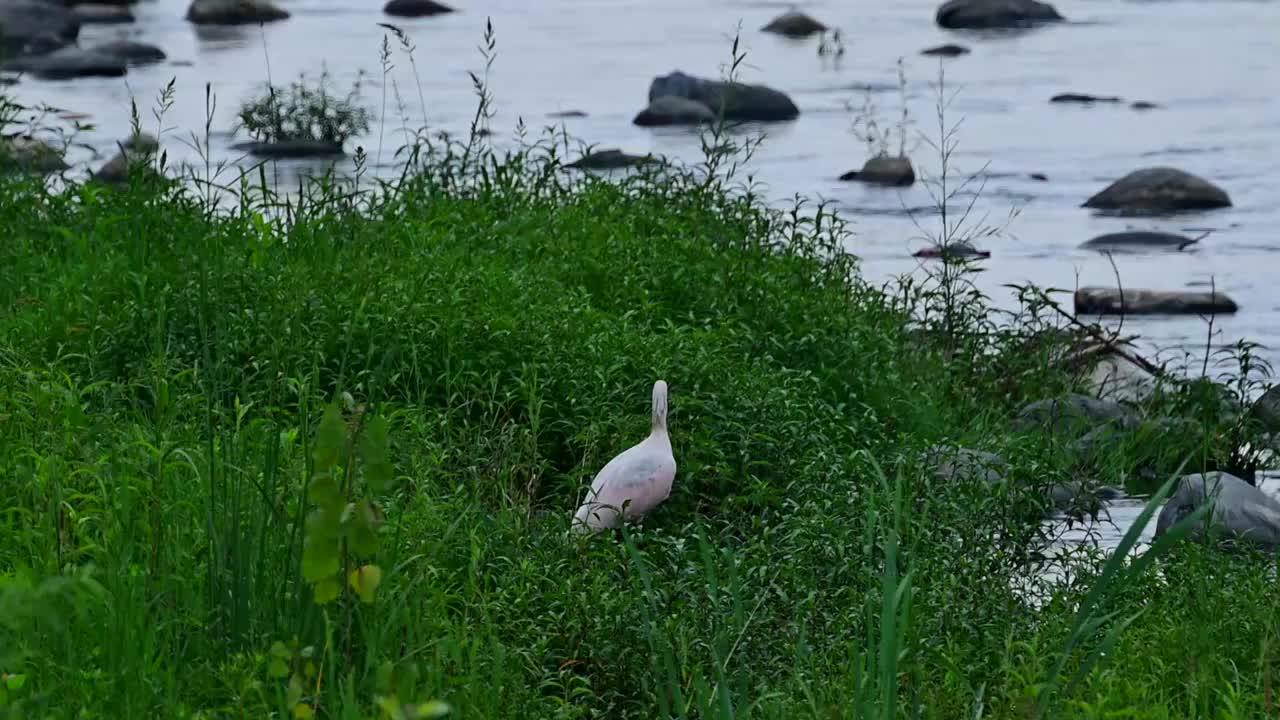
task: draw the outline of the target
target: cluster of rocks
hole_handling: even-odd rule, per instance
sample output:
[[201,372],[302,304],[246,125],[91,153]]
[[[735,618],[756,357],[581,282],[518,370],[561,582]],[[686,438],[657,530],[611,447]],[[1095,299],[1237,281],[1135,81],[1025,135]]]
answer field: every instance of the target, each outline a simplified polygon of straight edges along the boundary
[[5,72],[29,75],[46,80],[61,80],[80,77],[117,77],[126,74],[128,67],[165,60],[165,53],[157,47],[143,43],[123,40],[82,47],[78,43],[81,25],[92,23],[125,23],[135,21],[127,5],[80,3],[65,5],[44,0],[0,0],[0,51],[8,58],[0,67]]

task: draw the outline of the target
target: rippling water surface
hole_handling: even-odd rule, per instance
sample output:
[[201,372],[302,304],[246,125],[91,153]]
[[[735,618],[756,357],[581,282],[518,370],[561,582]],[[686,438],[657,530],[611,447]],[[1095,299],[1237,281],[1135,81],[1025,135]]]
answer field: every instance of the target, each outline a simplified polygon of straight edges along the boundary
[[[730,39],[740,22],[746,59],[740,77],[789,92],[803,111],[799,120],[771,126],[749,169],[777,203],[798,194],[829,200],[855,223],[851,248],[863,258],[865,275],[877,281],[921,268],[909,254],[924,245],[916,222],[936,232],[933,202],[923,182],[905,190],[866,187],[836,179],[865,160],[865,149],[850,133],[846,103],[861,104],[867,87],[885,123],[900,113],[896,61],[904,58],[914,160],[923,175],[938,175],[937,153],[919,142],[919,132],[937,140],[936,89],[940,62],[917,51],[947,41],[970,45],[972,54],[945,62],[949,126],[959,122],[954,172],[990,171],[974,211],[996,225],[1018,210],[1005,237],[990,239],[981,286],[1002,302],[1010,297],[1003,284],[1028,282],[1068,289],[1080,284],[1112,284],[1117,271],[1127,287],[1222,289],[1241,304],[1239,314],[1215,319],[1213,343],[1220,346],[1244,338],[1267,345],[1260,355],[1275,364],[1280,302],[1276,289],[1280,212],[1280,1],[1062,0],[1055,5],[1071,22],[1017,35],[984,37],[944,31],[933,24],[934,2],[922,0],[811,2],[801,8],[842,32],[847,53],[837,61],[817,55],[817,40],[793,41],[757,32],[787,4],[713,0],[458,0],[461,13],[399,22],[415,43],[416,72],[403,53],[392,51],[393,70],[384,76],[380,53],[385,34],[380,0],[280,0],[294,17],[262,27],[202,29],[183,21],[184,0],[143,0],[131,27],[85,26],[81,44],[123,36],[160,45],[171,61],[131,70],[127,78],[44,82],[25,78],[14,90],[20,99],[88,113],[98,129],[84,139],[102,153],[129,131],[128,102],[136,97],[148,128],[159,93],[173,79],[178,95],[164,118],[166,149],[176,160],[197,161],[197,152],[182,140],[204,132],[207,82],[215,97],[211,161],[230,161],[235,106],[269,78],[278,83],[327,68],[343,88],[364,72],[364,97],[379,111],[386,96],[387,116],[361,144],[386,168],[405,124],[464,133],[477,103],[467,71],[484,71],[478,46],[490,18],[498,41],[489,84],[496,101],[495,139],[509,139],[520,117],[534,130],[562,121],[570,134],[589,143],[698,160],[698,134],[688,129],[642,129],[631,124],[653,76],[676,69],[713,77],[730,58]],[[1230,192],[1234,208],[1148,221],[1100,217],[1078,206],[1090,195],[1133,168],[1171,164],[1212,180]],[[1116,255],[1114,271],[1107,257],[1076,247],[1091,236],[1129,228],[1215,231],[1195,249],[1179,253]],[[1127,319],[1126,325],[1167,354],[1203,354],[1208,329],[1203,318]],[[1050,104],[1047,99],[1060,92],[1083,92],[1159,103],[1156,110],[1136,111],[1123,104],[1084,107]],[[1136,515],[1137,499],[1113,506],[1114,542]],[[552,120],[549,113],[582,110],[587,117]]]

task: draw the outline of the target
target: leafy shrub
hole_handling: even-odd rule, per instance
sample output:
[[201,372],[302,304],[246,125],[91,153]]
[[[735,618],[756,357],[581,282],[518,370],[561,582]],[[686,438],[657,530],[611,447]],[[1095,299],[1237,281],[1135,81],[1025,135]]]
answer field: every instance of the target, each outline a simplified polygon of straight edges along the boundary
[[370,127],[371,112],[359,103],[361,84],[359,75],[346,97],[338,97],[331,92],[332,80],[328,72],[324,70],[315,85],[308,83],[305,73],[282,91],[267,83],[262,94],[244,103],[238,114],[239,125],[258,142],[307,141],[340,144],[353,136],[367,132]]

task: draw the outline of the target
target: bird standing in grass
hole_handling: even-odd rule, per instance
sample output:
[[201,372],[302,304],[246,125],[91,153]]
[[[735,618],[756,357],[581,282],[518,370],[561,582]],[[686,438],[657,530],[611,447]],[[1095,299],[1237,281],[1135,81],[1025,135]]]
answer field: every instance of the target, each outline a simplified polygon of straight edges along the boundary
[[586,498],[574,516],[574,529],[580,532],[594,532],[618,526],[625,502],[625,521],[631,521],[643,517],[669,496],[677,468],[667,428],[667,384],[661,379],[653,385],[652,400],[651,431],[647,438],[614,457],[596,475]]

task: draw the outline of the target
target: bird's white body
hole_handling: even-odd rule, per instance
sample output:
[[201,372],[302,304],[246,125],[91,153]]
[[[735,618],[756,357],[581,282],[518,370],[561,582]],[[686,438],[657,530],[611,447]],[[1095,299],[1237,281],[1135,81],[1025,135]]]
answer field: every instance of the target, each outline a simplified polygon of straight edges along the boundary
[[[660,379],[654,384],[651,431],[647,438],[614,457],[596,475],[586,498],[574,516],[574,527],[580,531],[597,531],[618,526],[621,518],[630,521],[641,518],[655,508],[669,496],[677,469],[667,429],[667,385]],[[627,502],[623,518],[620,514]]]

